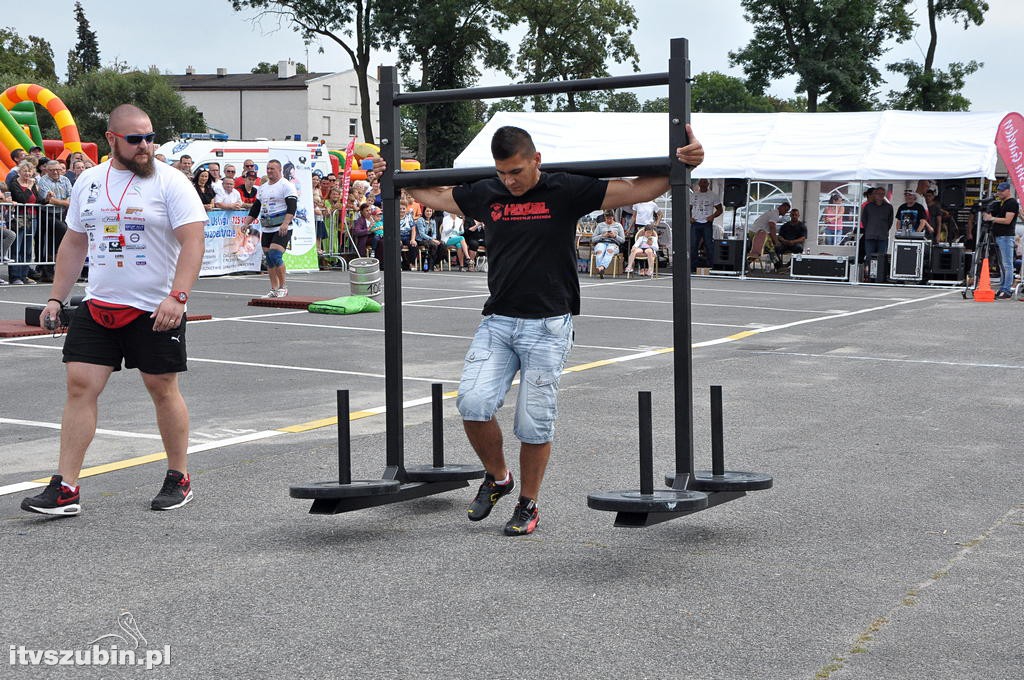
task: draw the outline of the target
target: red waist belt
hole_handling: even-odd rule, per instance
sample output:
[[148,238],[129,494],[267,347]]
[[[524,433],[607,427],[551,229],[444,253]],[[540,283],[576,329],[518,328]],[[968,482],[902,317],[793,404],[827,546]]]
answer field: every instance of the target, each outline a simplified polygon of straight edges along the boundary
[[91,316],[95,322],[109,329],[122,328],[147,312],[130,306],[111,303],[95,299],[91,299],[85,302]]

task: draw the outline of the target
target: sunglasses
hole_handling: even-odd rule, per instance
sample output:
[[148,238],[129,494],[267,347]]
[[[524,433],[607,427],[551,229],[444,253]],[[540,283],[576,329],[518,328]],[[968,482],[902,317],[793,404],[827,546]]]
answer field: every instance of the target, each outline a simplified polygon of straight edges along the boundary
[[236,170],[234,169],[227,169],[229,170],[225,170],[225,174],[235,174]]
[[253,164],[246,164],[242,167],[245,168],[253,168],[256,166]]
[[144,142],[148,144],[153,142],[156,136],[155,132],[153,132],[142,134],[131,134],[123,135],[114,131],[110,131],[114,136],[124,140],[127,143],[131,145],[137,145]]

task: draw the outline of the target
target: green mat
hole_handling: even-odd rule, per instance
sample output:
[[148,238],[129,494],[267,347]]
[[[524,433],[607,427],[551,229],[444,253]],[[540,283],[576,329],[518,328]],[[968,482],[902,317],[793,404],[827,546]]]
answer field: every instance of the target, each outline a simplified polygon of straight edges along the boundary
[[361,296],[347,296],[313,303],[308,306],[308,312],[330,314],[352,314],[364,312],[378,312],[382,309],[382,305],[369,297]]

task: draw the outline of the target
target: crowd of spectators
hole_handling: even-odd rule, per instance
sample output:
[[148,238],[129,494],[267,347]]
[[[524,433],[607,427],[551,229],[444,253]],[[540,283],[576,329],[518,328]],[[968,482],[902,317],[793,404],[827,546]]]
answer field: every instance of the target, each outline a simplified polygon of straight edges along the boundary
[[0,263],[8,266],[8,278],[0,278],[0,285],[29,285],[53,281],[53,264],[58,246],[66,230],[64,219],[72,187],[78,176],[95,164],[88,156],[79,152],[73,152],[63,159],[53,160],[44,156],[42,147],[34,146],[27,150],[15,149],[10,153],[15,165],[0,184],[3,205],[0,209]]

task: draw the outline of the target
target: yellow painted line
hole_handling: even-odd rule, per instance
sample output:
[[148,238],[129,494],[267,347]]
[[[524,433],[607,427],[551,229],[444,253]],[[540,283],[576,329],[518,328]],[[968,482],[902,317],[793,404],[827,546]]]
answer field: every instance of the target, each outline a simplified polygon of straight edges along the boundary
[[748,331],[743,331],[726,337],[729,340],[739,340],[758,334],[762,332],[761,330],[752,330]]
[[[98,465],[83,469],[78,478],[88,477],[142,465],[166,459],[165,451],[157,453],[145,455],[105,464]],[[36,483],[47,484],[50,477],[38,479],[32,481]]]
[[[337,425],[338,421],[337,415],[332,417],[311,421],[304,423],[278,428],[277,431],[287,433],[300,433]],[[364,410],[349,413],[349,420],[354,421],[383,413],[383,410]]]

